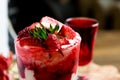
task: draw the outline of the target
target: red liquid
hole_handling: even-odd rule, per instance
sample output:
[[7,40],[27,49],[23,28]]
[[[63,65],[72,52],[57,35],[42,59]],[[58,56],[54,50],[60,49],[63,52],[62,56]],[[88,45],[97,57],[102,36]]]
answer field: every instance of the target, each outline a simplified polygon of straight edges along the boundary
[[72,19],[67,19],[66,22],[66,24],[70,26],[76,31],[79,33],[82,39],[81,44],[79,58],[79,65],[82,66],[83,66],[89,63],[92,59],[93,52],[94,46],[96,35],[98,29],[98,25],[97,21],[89,18],[70,18]]
[[[30,46],[28,45],[24,46],[24,40],[25,42],[24,38],[23,41],[18,39],[15,41],[15,45],[17,57],[18,71],[19,69],[20,77],[24,79],[20,79],[23,80],[28,76],[25,76],[25,72],[26,68],[28,70],[32,70],[34,73],[34,75],[33,75],[36,80],[74,80],[70,78],[72,78],[72,74],[76,74],[77,69],[78,65],[78,61],[79,49],[78,47],[80,47],[80,37],[78,38],[73,42],[75,42],[74,45],[64,48],[61,49],[61,50],[64,55],[65,56],[61,55],[61,52],[57,51],[50,51],[44,48],[44,46]],[[79,36],[78,34],[75,36]]]

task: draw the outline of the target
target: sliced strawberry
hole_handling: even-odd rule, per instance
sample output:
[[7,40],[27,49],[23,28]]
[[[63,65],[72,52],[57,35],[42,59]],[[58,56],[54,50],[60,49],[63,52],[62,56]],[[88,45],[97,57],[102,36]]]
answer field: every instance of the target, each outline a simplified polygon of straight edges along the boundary
[[73,39],[75,36],[76,35],[74,30],[68,26],[64,25],[63,25],[59,33],[60,35],[68,38],[69,39]]
[[61,45],[65,45],[70,43],[69,42],[66,38],[62,38],[60,39],[59,40]]
[[30,30],[35,28],[36,27],[41,27],[40,23],[38,22],[34,22],[33,24],[29,26]]
[[31,36],[29,32],[30,31],[34,30],[32,29],[36,27],[34,26],[40,27],[40,23],[36,22],[34,23],[28,27],[27,27],[19,32],[18,34],[18,38],[21,39],[22,38]]
[[54,51],[61,49],[60,48],[60,43],[56,35],[54,34],[48,34],[48,36],[45,42],[45,44],[46,44],[48,49]]
[[29,37],[25,37],[20,40],[20,45],[23,46],[41,46],[42,44],[41,45],[40,40],[34,38],[30,36]]
[[22,39],[21,38],[30,36],[28,32],[29,28],[29,27],[24,28],[26,29],[21,30],[18,34],[18,39]]

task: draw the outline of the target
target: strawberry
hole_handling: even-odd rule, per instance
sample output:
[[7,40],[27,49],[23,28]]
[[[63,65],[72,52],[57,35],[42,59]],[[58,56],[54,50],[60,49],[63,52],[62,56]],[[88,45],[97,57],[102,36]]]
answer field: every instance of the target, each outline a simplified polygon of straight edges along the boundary
[[75,36],[76,35],[74,30],[68,26],[64,25],[63,25],[59,33],[60,35],[68,38],[69,39],[73,39]]
[[0,58],[0,80],[9,80],[9,77],[8,74],[9,76],[8,69],[9,68],[12,61],[12,52],[9,52],[10,56],[8,58],[4,57],[1,53]]
[[27,45],[28,46],[41,46],[42,45],[39,40],[34,38],[30,36],[28,37],[22,38],[20,41],[20,45],[23,46]]
[[49,50],[51,50],[55,51],[60,49],[60,43],[56,35],[54,34],[48,34],[48,36],[45,42],[46,45]]
[[25,28],[18,33],[18,38],[20,39],[25,37],[29,37],[30,36],[29,32],[33,30],[37,25],[37,27],[41,27],[40,24],[40,23],[36,22],[34,23],[28,27]]
[[62,38],[60,39],[59,40],[61,45],[65,45],[70,43],[69,42],[66,38]]
[[36,27],[41,27],[40,23],[38,22],[33,22],[35,23],[31,23],[33,24],[29,26],[30,30],[35,28]]
[[24,37],[28,37],[29,35],[28,31],[29,29],[27,26],[25,29],[21,30],[18,34],[18,39],[20,39]]

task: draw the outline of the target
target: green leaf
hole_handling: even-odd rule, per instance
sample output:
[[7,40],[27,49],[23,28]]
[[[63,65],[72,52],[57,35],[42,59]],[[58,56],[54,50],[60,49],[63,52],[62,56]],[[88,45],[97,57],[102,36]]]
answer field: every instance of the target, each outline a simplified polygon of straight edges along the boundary
[[49,30],[51,34],[52,32],[52,34],[58,31],[59,29],[59,25],[58,24],[54,26],[56,27],[54,29],[50,23],[50,27]]
[[59,25],[58,24],[54,26],[56,27],[54,29],[50,23],[50,28],[48,30],[44,27],[45,26],[40,23],[42,27],[43,28],[39,27],[34,26],[36,27],[32,30],[34,31],[29,31],[30,35],[31,35],[35,38],[39,39],[40,40],[46,40],[47,37],[49,33],[52,33],[53,34],[59,30]]
[[59,26],[58,23],[55,27],[54,32],[57,32],[59,30]]

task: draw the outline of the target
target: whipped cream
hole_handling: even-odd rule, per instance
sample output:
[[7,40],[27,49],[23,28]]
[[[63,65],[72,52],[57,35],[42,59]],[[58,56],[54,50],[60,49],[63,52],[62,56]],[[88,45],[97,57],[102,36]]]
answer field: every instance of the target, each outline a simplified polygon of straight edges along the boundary
[[[55,29],[55,27],[58,23],[59,27],[59,30],[57,31],[58,33],[61,29],[63,25],[62,23],[56,20],[54,20],[54,19],[47,16],[46,15],[43,19],[42,17],[41,24],[42,24],[46,27],[45,28],[49,29],[51,24],[53,29],[54,27]],[[48,19],[49,19],[49,20],[48,21]]]

